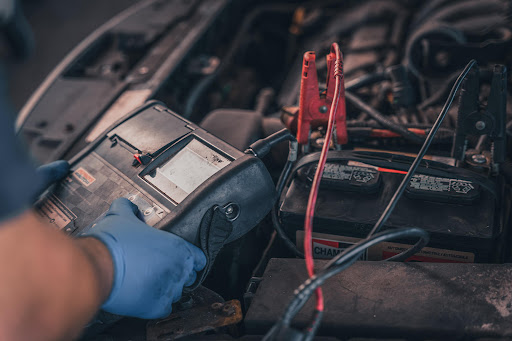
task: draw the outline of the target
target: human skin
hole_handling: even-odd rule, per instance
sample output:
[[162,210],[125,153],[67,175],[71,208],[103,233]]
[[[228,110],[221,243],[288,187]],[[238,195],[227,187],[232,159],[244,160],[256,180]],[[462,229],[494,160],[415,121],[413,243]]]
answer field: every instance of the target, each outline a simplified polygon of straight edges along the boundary
[[113,279],[113,266],[111,256],[105,245],[95,238],[85,238],[73,239],[40,220],[34,211],[29,210],[21,215],[0,223],[0,340],[28,340],[32,341],[47,340],[72,340],[79,336],[81,330],[89,322],[110,293]]

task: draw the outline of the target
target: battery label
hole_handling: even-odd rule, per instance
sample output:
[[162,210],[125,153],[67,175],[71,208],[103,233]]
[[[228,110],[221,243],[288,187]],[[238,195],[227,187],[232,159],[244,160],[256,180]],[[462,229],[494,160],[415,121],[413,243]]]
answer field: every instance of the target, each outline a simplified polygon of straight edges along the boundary
[[65,229],[67,233],[72,231],[72,228],[68,225],[76,219],[77,217],[73,212],[54,195],[50,195],[44,200],[38,203],[36,212],[44,219],[49,223],[55,225],[59,229]]
[[73,176],[80,181],[83,185],[88,186],[90,185],[96,180],[91,174],[81,167],[80,166],[73,174]]
[[[378,191],[380,184],[380,175],[378,171],[372,168],[360,167],[361,166],[346,165],[338,163],[326,163],[321,183],[322,188],[333,189],[340,189],[346,191],[353,191],[361,193],[374,193]],[[308,172],[307,179],[312,182],[317,167],[311,167]]]
[[369,168],[358,167],[354,166],[350,166],[332,163],[326,163],[323,174],[322,178],[326,179],[341,180],[353,180],[357,182],[366,183],[370,182],[371,180],[375,179],[377,172],[376,170]]
[[430,176],[420,174],[413,176],[405,191],[405,196],[414,199],[461,204],[469,205],[474,204],[480,195],[480,187],[476,184],[470,181],[464,180]]
[[[474,263],[474,257],[475,259],[474,253],[442,249],[432,248],[426,247],[413,256],[406,260],[407,261],[423,262],[442,263]],[[390,258],[408,249],[413,245],[408,245],[396,243],[385,242],[375,246],[376,257],[378,257],[382,260]]]
[[121,174],[115,171],[113,167],[94,152],[89,157],[82,161],[76,170],[62,182],[56,185],[52,192],[38,201],[36,205],[40,214],[57,227],[73,235],[78,235],[85,232],[95,224],[105,213],[109,209],[112,202],[117,198],[124,197],[136,204],[140,211],[139,218],[143,219],[149,226],[156,226],[169,212],[165,207],[131,183]]
[[475,190],[475,187],[471,181],[468,181],[456,179],[452,179],[437,177],[422,175],[414,175],[410,183],[410,187],[411,189],[427,191],[440,192],[452,192],[460,194],[467,194],[473,190]]
[[[318,233],[313,233],[313,256],[318,259],[331,259],[352,245],[363,239],[358,238]],[[433,248],[426,247],[405,261],[412,262],[452,263],[474,263],[475,257],[474,253],[461,251]],[[411,245],[388,242],[383,242],[367,249],[364,255],[361,256],[361,260],[377,261],[387,259],[404,251],[413,246]],[[297,248],[303,251],[304,235],[304,231],[296,231]]]
[[[405,195],[412,199],[427,200],[432,201],[453,203],[469,205],[474,204],[480,195],[480,187],[472,181],[431,176],[420,174],[416,174],[411,179],[406,189]],[[402,174],[407,174],[407,172],[399,170],[385,168],[368,165],[364,163],[349,160],[348,164],[352,166],[362,166],[372,168],[380,172]]]
[[[342,241],[335,241],[326,239],[318,238],[313,238],[313,254],[314,258],[321,259],[331,259],[351,246],[355,244],[354,242]],[[366,260],[366,251],[360,258],[360,260]]]

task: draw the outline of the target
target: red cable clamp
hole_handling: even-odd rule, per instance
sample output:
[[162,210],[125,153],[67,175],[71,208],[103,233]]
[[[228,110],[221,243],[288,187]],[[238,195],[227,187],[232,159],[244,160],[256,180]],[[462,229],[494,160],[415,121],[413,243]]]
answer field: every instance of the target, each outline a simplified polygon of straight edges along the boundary
[[329,114],[334,95],[335,87],[335,74],[341,74],[340,84],[341,88],[339,102],[335,115],[335,137],[334,142],[339,145],[348,143],[348,138],[346,124],[346,115],[345,90],[342,65],[335,65],[336,55],[332,50],[327,56],[327,88],[324,94],[320,95],[319,88],[314,51],[309,51],[304,54],[303,62],[299,108],[299,115],[297,123],[297,139],[300,144],[304,145],[309,143],[309,134],[312,129],[323,125],[327,126]]

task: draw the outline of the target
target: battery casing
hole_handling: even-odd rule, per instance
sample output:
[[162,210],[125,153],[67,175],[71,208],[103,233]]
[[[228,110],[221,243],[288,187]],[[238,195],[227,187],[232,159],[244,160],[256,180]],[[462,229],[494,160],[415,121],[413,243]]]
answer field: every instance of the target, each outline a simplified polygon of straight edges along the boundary
[[[478,183],[465,179],[436,177],[419,174],[413,179],[383,229],[417,227],[427,230],[432,235],[428,247],[411,260],[417,261],[462,262],[484,262],[497,261],[501,257],[499,243],[503,231],[496,201],[496,194],[481,188]],[[314,221],[314,248],[316,258],[329,258],[339,253],[346,247],[366,237],[388,204],[403,178],[405,171],[397,171],[393,162],[378,168],[349,161],[339,162],[344,168],[344,174],[336,176],[349,184],[354,181],[354,173],[360,181],[366,179],[372,190],[360,190],[356,187],[351,189],[332,185],[322,185],[318,195]],[[302,247],[304,218],[310,189],[311,175],[314,171],[314,167],[305,170],[293,179],[280,207],[280,216],[284,227],[289,236],[296,239],[298,248]],[[378,249],[370,249],[366,257],[370,260],[385,259],[399,253],[409,245],[414,244],[415,240],[403,240],[396,243],[388,243]],[[334,181],[329,173],[321,179],[324,184]],[[376,179],[380,180],[379,188],[375,190]]]

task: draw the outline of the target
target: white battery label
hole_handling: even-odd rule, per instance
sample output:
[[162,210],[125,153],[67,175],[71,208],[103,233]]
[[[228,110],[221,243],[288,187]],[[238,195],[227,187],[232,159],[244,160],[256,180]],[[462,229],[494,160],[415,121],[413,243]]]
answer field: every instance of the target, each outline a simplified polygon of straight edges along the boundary
[[[336,256],[352,245],[363,239],[351,237],[319,233],[313,233],[312,237],[313,249],[313,257],[319,259],[330,259]],[[414,262],[451,263],[474,263],[475,259],[474,253],[461,251],[435,248],[426,247],[405,261]],[[383,242],[367,249],[367,251],[361,256],[361,260],[378,261],[388,259],[409,249],[413,245],[389,242]],[[297,248],[302,251],[304,250],[304,231],[300,230],[296,232]]]

